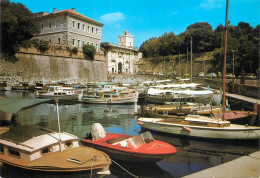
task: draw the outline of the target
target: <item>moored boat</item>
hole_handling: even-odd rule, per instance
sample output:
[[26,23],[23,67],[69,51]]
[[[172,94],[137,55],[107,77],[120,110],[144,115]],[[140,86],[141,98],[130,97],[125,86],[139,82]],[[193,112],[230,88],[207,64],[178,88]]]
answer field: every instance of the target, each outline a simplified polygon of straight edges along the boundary
[[49,86],[49,88],[47,92],[45,93],[39,93],[38,92],[37,97],[41,98],[50,99],[57,99],[70,100],[77,99],[77,94],[75,93],[75,89],[71,87],[52,86]]
[[82,102],[84,103],[93,104],[125,104],[136,103],[137,101],[137,96],[134,92],[130,91],[124,91],[120,92],[116,91],[107,91],[103,92],[99,92],[99,94],[94,97],[86,97],[82,98]]
[[39,171],[69,172],[76,171],[86,171],[90,170],[97,171],[105,171],[109,172],[110,160],[108,155],[100,151],[88,147],[80,146],[78,142],[79,138],[75,136],[65,132],[57,132],[37,126],[33,125],[23,125],[16,127],[12,128],[7,132],[0,135],[0,162],[9,165],[25,169]]
[[212,139],[224,139],[245,140],[260,139],[260,127],[244,125],[231,124],[229,121],[222,120],[212,117],[203,116],[199,115],[189,115],[180,117],[172,118],[148,118],[142,117],[138,119],[138,124],[143,128],[171,134],[182,135],[192,137],[196,137]]
[[8,85],[7,81],[1,81],[0,84],[0,91],[10,91],[11,90],[11,86],[9,85]]
[[[95,123],[92,127],[91,136],[86,137],[82,140],[82,144],[101,150],[105,152],[113,159],[126,161],[143,162],[155,162],[166,158],[170,155],[176,153],[175,147],[165,142],[155,140],[152,136],[150,132],[145,132],[135,136],[131,135],[118,134],[114,133],[106,133],[103,128],[99,123]],[[94,133],[96,129],[98,133]]]

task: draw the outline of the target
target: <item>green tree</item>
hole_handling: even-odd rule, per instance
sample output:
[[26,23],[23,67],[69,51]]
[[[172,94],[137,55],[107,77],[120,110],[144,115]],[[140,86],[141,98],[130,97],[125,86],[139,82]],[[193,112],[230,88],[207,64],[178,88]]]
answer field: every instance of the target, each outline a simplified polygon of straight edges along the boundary
[[84,44],[82,48],[83,52],[83,54],[84,54],[86,59],[94,60],[94,56],[96,52],[96,48],[92,45],[86,44]]
[[9,0],[2,0],[1,5],[1,24],[2,36],[1,47],[2,52],[8,61],[9,60],[13,61],[17,60],[15,57],[15,53],[18,51],[20,46],[27,40],[32,39],[33,35],[39,33],[40,31],[39,25],[37,23],[32,12],[26,8],[23,4],[19,3],[10,3]]

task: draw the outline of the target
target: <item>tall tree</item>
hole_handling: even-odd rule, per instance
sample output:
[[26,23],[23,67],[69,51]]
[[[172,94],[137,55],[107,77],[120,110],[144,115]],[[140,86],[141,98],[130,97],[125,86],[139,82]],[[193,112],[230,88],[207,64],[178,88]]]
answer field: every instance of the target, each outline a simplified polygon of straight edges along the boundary
[[12,3],[11,4],[9,0],[2,0],[1,5],[1,28],[2,32],[1,37],[2,35],[1,42],[2,50],[1,52],[3,53],[7,60],[11,60],[12,61],[16,60],[15,55],[19,48],[24,42],[25,41],[30,39],[34,36],[32,35],[39,33],[40,31],[39,25],[37,23],[32,12],[26,8],[23,4],[19,3]]

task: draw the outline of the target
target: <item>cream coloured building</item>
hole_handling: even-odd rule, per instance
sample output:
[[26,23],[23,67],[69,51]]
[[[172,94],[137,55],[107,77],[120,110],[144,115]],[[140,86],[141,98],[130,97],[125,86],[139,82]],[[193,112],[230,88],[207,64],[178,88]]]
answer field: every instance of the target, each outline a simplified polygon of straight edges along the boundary
[[138,61],[142,57],[141,53],[137,50],[133,48],[133,36],[129,35],[128,31],[124,31],[124,35],[119,35],[118,38],[118,46],[117,44],[107,43],[103,43],[104,49],[105,51],[108,68],[108,73],[111,74],[133,74],[137,72],[135,66],[134,68],[134,63]]
[[102,28],[103,24],[96,21],[80,14],[75,11],[75,8],[58,11],[54,7],[52,13],[44,12],[35,13],[41,29],[41,33],[34,37],[62,45],[68,45],[77,47],[81,47],[85,44],[90,44],[96,47],[99,51],[102,38]]

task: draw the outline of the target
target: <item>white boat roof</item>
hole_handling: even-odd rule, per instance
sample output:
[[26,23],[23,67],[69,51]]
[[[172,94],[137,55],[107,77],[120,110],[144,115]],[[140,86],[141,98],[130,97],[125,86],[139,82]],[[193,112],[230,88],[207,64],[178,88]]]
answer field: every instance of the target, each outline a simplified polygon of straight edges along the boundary
[[201,84],[194,83],[191,83],[187,84],[175,84],[161,85],[152,86],[152,87],[157,88],[187,88],[199,86]]
[[216,123],[220,124],[231,123],[228,121],[224,121],[220,119],[217,119],[205,116],[197,115],[187,115],[184,120],[187,121],[201,122],[212,123]]
[[212,94],[215,92],[208,90],[163,90],[151,88],[149,88],[147,93],[151,95],[160,94],[172,93],[173,94],[178,94],[193,95],[207,95]]
[[[56,144],[59,142],[59,134],[58,132],[50,131],[52,130],[42,128],[38,126],[32,125],[23,125],[25,126],[20,126],[11,128],[8,132],[5,133],[0,135],[0,143],[15,148],[29,152],[32,152],[37,150],[51,145]],[[65,132],[60,132],[61,141],[77,140],[79,139],[78,137]]]

